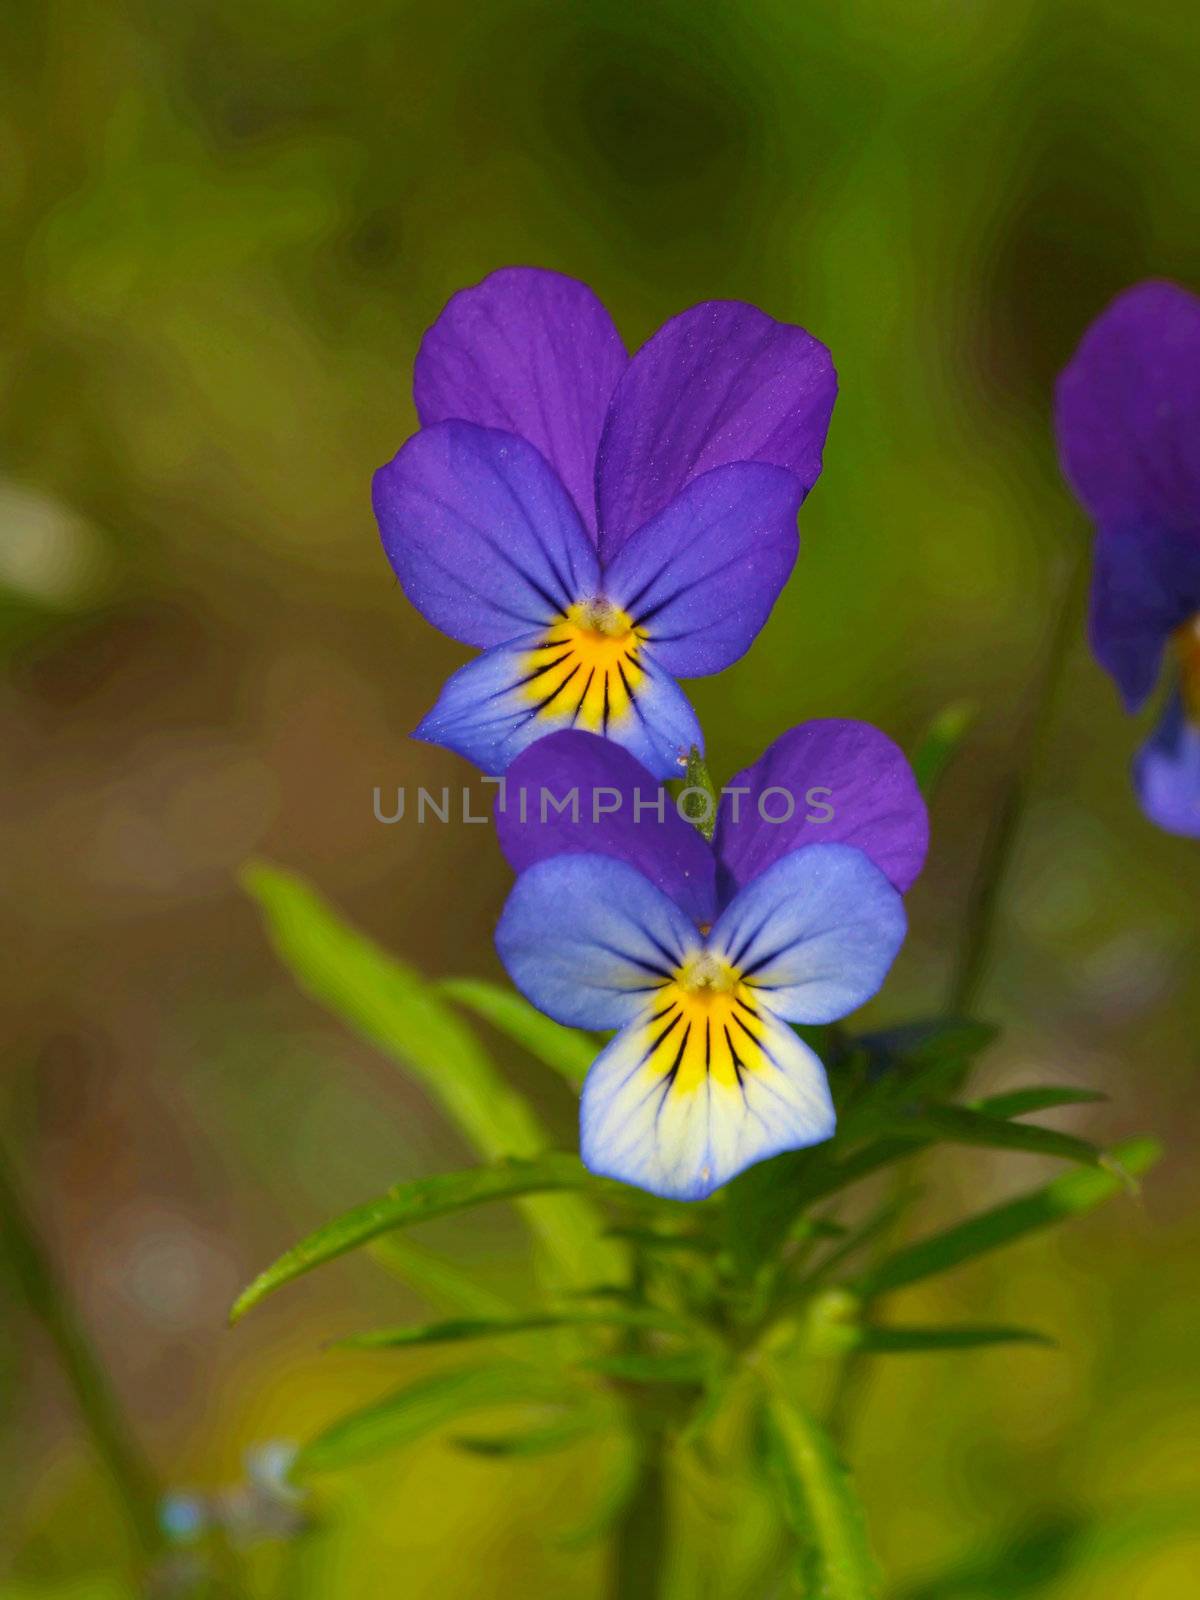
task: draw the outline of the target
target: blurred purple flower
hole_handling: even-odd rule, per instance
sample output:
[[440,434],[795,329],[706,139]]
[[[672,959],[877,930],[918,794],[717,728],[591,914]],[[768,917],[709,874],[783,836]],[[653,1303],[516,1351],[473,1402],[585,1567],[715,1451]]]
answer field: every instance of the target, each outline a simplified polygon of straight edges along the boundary
[[1165,647],[1172,646],[1172,681],[1158,726],[1136,758],[1133,775],[1142,806],[1151,820],[1167,831],[1200,838],[1200,299],[1170,282],[1148,281],[1124,291],[1091,325],[1058,383],[1055,424],[1064,474],[1097,527],[1089,626],[1093,653],[1114,678],[1129,712],[1142,707],[1160,678]]
[[414,396],[422,428],[375,477],[373,500],[385,550],[409,599],[434,626],[485,653],[454,674],[415,735],[458,751],[488,772],[502,773],[520,751],[554,729],[581,727],[622,743],[658,776],[677,775],[689,749],[703,740],[691,706],[673,679],[715,673],[743,655],[759,631],[795,563],[797,509],[818,477],[837,381],[827,349],[809,334],[737,301],[703,303],[670,320],[630,359],[606,310],[587,285],[538,268],[508,268],[455,295],[423,339],[414,372]]
[[[624,750],[584,732],[559,732],[526,751],[511,767],[497,823],[503,850],[520,875],[497,928],[497,949],[516,984],[538,1008],[569,1026],[620,1030],[589,1071],[581,1099],[581,1153],[588,1168],[671,1198],[701,1199],[755,1161],[830,1138],[836,1121],[822,1063],[787,1024],[831,1022],[849,1013],[877,992],[903,940],[906,926],[901,895],[920,873],[929,839],[926,809],[908,763],[890,739],[865,723],[820,720],[790,730],[725,789],[712,846],[668,802],[651,775]],[[578,795],[578,807],[542,818],[541,793]]]

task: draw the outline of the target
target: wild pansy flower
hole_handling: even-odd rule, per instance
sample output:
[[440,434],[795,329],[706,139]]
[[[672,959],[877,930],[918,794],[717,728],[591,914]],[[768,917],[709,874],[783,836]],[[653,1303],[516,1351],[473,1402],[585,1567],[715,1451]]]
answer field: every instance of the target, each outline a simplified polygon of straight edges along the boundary
[[928,840],[927,812],[907,760],[890,739],[865,723],[809,721],[785,734],[724,790],[711,846],[631,754],[580,731],[555,733],[526,751],[510,768],[497,824],[504,853],[520,874],[497,927],[496,946],[515,984],[541,1011],[570,1026],[618,1031],[588,1073],[581,1099],[581,1154],[589,1169],[668,1197],[699,1200],[754,1162],[831,1137],[836,1117],[822,1063],[788,1024],[833,1022],[875,994],[905,938],[903,895],[922,868]]
[[414,370],[414,397],[422,428],[375,477],[373,501],[385,549],[408,598],[436,628],[485,652],[453,675],[415,735],[456,750],[490,773],[502,773],[519,751],[553,730],[578,727],[621,742],[658,776],[672,776],[702,735],[691,706],[673,679],[715,673],[742,656],[760,630],[796,559],[796,510],[817,478],[837,384],[829,353],[813,336],[737,301],[702,303],[668,321],[630,360],[608,312],[586,285],[553,272],[511,267],[454,296],[424,338]]
[[1141,708],[1159,680],[1164,652],[1172,657],[1172,682],[1159,724],[1134,761],[1135,783],[1142,807],[1152,822],[1171,832],[1200,838],[1200,298],[1169,282],[1149,281],[1126,290],[1090,327],[1058,383],[1056,406],[1058,446],[1065,475],[1097,527],[1089,624],[1093,653],[1115,680],[1129,712]]

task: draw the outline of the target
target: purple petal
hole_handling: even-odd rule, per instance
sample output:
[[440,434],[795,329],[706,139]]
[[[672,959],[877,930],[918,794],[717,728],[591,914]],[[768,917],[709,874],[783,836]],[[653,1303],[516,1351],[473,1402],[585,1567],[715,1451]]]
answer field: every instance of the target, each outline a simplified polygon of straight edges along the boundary
[[836,393],[836,375],[827,349],[803,329],[776,321],[752,306],[730,300],[698,305],[667,322],[634,357],[616,388],[600,442],[597,472],[601,556],[607,563],[630,535],[671,502],[690,481],[714,467],[737,461],[760,461],[786,468],[799,478],[805,495],[820,474],[822,452]]
[[1126,290],[1092,323],[1056,386],[1056,427],[1063,470],[1093,520],[1106,528],[1154,529],[1200,543],[1200,299],[1171,282],[1149,281]]
[[1200,726],[1186,716],[1179,693],[1173,691],[1160,723],[1136,757],[1134,764],[1134,782],[1143,811],[1150,820],[1166,832],[1200,839]]
[[534,444],[557,471],[590,531],[595,532],[595,457],[609,401],[629,358],[607,311],[591,289],[570,277],[536,268],[513,267],[493,272],[479,284],[456,293],[424,337],[414,368],[414,399],[423,425],[457,418],[514,432]]
[[[497,808],[496,823],[500,846],[512,867],[520,873],[538,861],[567,853],[596,853],[627,861],[673,899],[696,924],[709,923],[715,918],[715,862],[713,853],[696,828],[681,818],[671,797],[633,756],[610,740],[579,731],[565,731],[544,737],[517,758],[508,771],[502,806]],[[577,815],[567,803],[573,793],[579,796]],[[541,804],[543,793],[553,796],[556,803]]]
[[712,930],[708,948],[742,975],[755,1000],[789,1022],[821,1024],[839,1020],[878,992],[907,933],[903,902],[895,887],[861,850],[842,844],[823,844],[790,851],[738,892]]
[[[892,740],[868,723],[830,718],[804,723],[782,735],[755,764],[735,776],[722,798],[715,841],[723,896],[749,883],[793,849],[816,843],[844,843],[862,850],[901,893],[908,889],[922,870],[928,844],[928,814],[907,758]],[[738,797],[727,791],[739,788],[748,791]]]
[[406,442],[394,459],[375,474],[372,499],[385,550],[409,600],[442,632],[475,646],[496,645],[548,624],[572,604],[595,593],[598,577],[596,553],[565,490],[536,448],[513,434],[456,421],[426,428]]
[[1100,664],[1113,675],[1129,711],[1140,709],[1158,681],[1164,644],[1172,632],[1200,609],[1200,538],[1190,541],[1164,529],[1118,529],[1101,527],[1095,542],[1089,627],[1091,646]]
[[674,902],[629,865],[602,855],[569,855],[541,861],[519,877],[504,908],[495,936],[497,950],[515,984],[536,1007],[565,1025],[586,1028],[618,1028],[643,1013],[648,997],[671,980],[672,973],[700,943],[695,929]]
[[570,629],[559,623],[546,632],[532,633],[491,649],[451,675],[433,708],[414,732],[415,737],[453,749],[488,773],[502,774],[517,755],[544,736],[566,729],[607,730],[608,737],[624,746],[657,777],[679,777],[691,746],[702,746],[702,735],[692,707],[678,685],[643,652],[618,678],[596,666],[589,643],[559,645]]
[[744,654],[766,620],[795,563],[798,546],[796,519],[804,488],[794,474],[767,464],[740,462],[716,468],[696,479],[624,544],[602,579],[606,597],[632,616],[657,661],[673,675],[687,677],[718,672]]

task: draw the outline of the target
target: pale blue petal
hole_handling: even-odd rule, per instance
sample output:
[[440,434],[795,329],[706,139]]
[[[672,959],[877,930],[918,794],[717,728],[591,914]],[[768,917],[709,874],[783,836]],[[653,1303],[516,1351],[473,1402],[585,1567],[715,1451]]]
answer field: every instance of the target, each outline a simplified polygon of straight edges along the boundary
[[414,737],[451,748],[490,774],[502,774],[519,753],[547,734],[573,728],[604,734],[630,751],[656,778],[681,777],[690,747],[704,745],[696,715],[682,690],[642,649],[618,671],[606,672],[589,657],[589,647],[545,642],[567,637],[568,624],[556,624],[543,633],[530,633],[489,650],[450,676],[433,708],[414,731]]
[[837,1021],[877,993],[905,937],[906,921],[902,898],[882,872],[858,848],[837,844],[814,844],[789,853],[737,893],[712,930],[708,948],[731,964],[766,999],[776,1013],[794,1022],[814,1024]]
[[604,855],[566,855],[539,862],[519,877],[504,909],[496,934],[497,950],[515,984],[538,1009],[567,1026],[602,1029],[616,1028],[642,1014],[649,1000],[672,979],[672,974],[700,943],[697,930],[676,904],[631,866]]
[[1148,818],[1165,831],[1187,837],[1200,837],[1200,727],[1186,716],[1180,695],[1176,690],[1169,699],[1162,719],[1135,759],[1134,768],[1135,785],[1142,808]]

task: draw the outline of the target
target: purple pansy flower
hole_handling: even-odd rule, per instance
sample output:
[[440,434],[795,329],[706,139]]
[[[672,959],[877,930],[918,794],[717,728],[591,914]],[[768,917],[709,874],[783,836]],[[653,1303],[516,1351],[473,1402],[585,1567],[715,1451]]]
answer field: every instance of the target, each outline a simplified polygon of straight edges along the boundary
[[706,302],[671,319],[630,359],[606,310],[587,285],[549,271],[511,267],[454,296],[424,338],[414,371],[414,396],[422,428],[374,478],[374,505],[386,553],[409,599],[436,627],[484,653],[453,675],[415,735],[454,749],[490,773],[502,773],[521,750],[553,730],[578,727],[618,740],[658,776],[672,776],[703,735],[675,678],[714,674],[741,656],[759,631],[795,563],[797,509],[816,479],[837,385],[829,354],[813,336],[740,302]]
[[1115,680],[1129,711],[1141,708],[1159,680],[1165,648],[1172,646],[1173,680],[1161,720],[1134,763],[1135,782],[1143,809],[1153,822],[1172,832],[1200,838],[1200,299],[1175,284],[1149,280],[1122,293],[1090,327],[1057,385],[1056,426],[1063,471],[1097,527],[1089,630],[1094,654]]
[[724,790],[711,846],[632,755],[610,743],[582,732],[557,732],[525,752],[511,767],[497,820],[502,848],[520,874],[496,930],[497,950],[518,987],[540,1010],[570,1026],[619,1030],[589,1071],[581,1100],[581,1154],[591,1170],[675,1199],[701,1199],[754,1162],[831,1137],[836,1119],[822,1063],[788,1024],[832,1022],[876,993],[906,935],[902,896],[922,868],[929,835],[926,810],[910,766],[891,740],[867,724],[832,720],[806,723],[785,734]]

